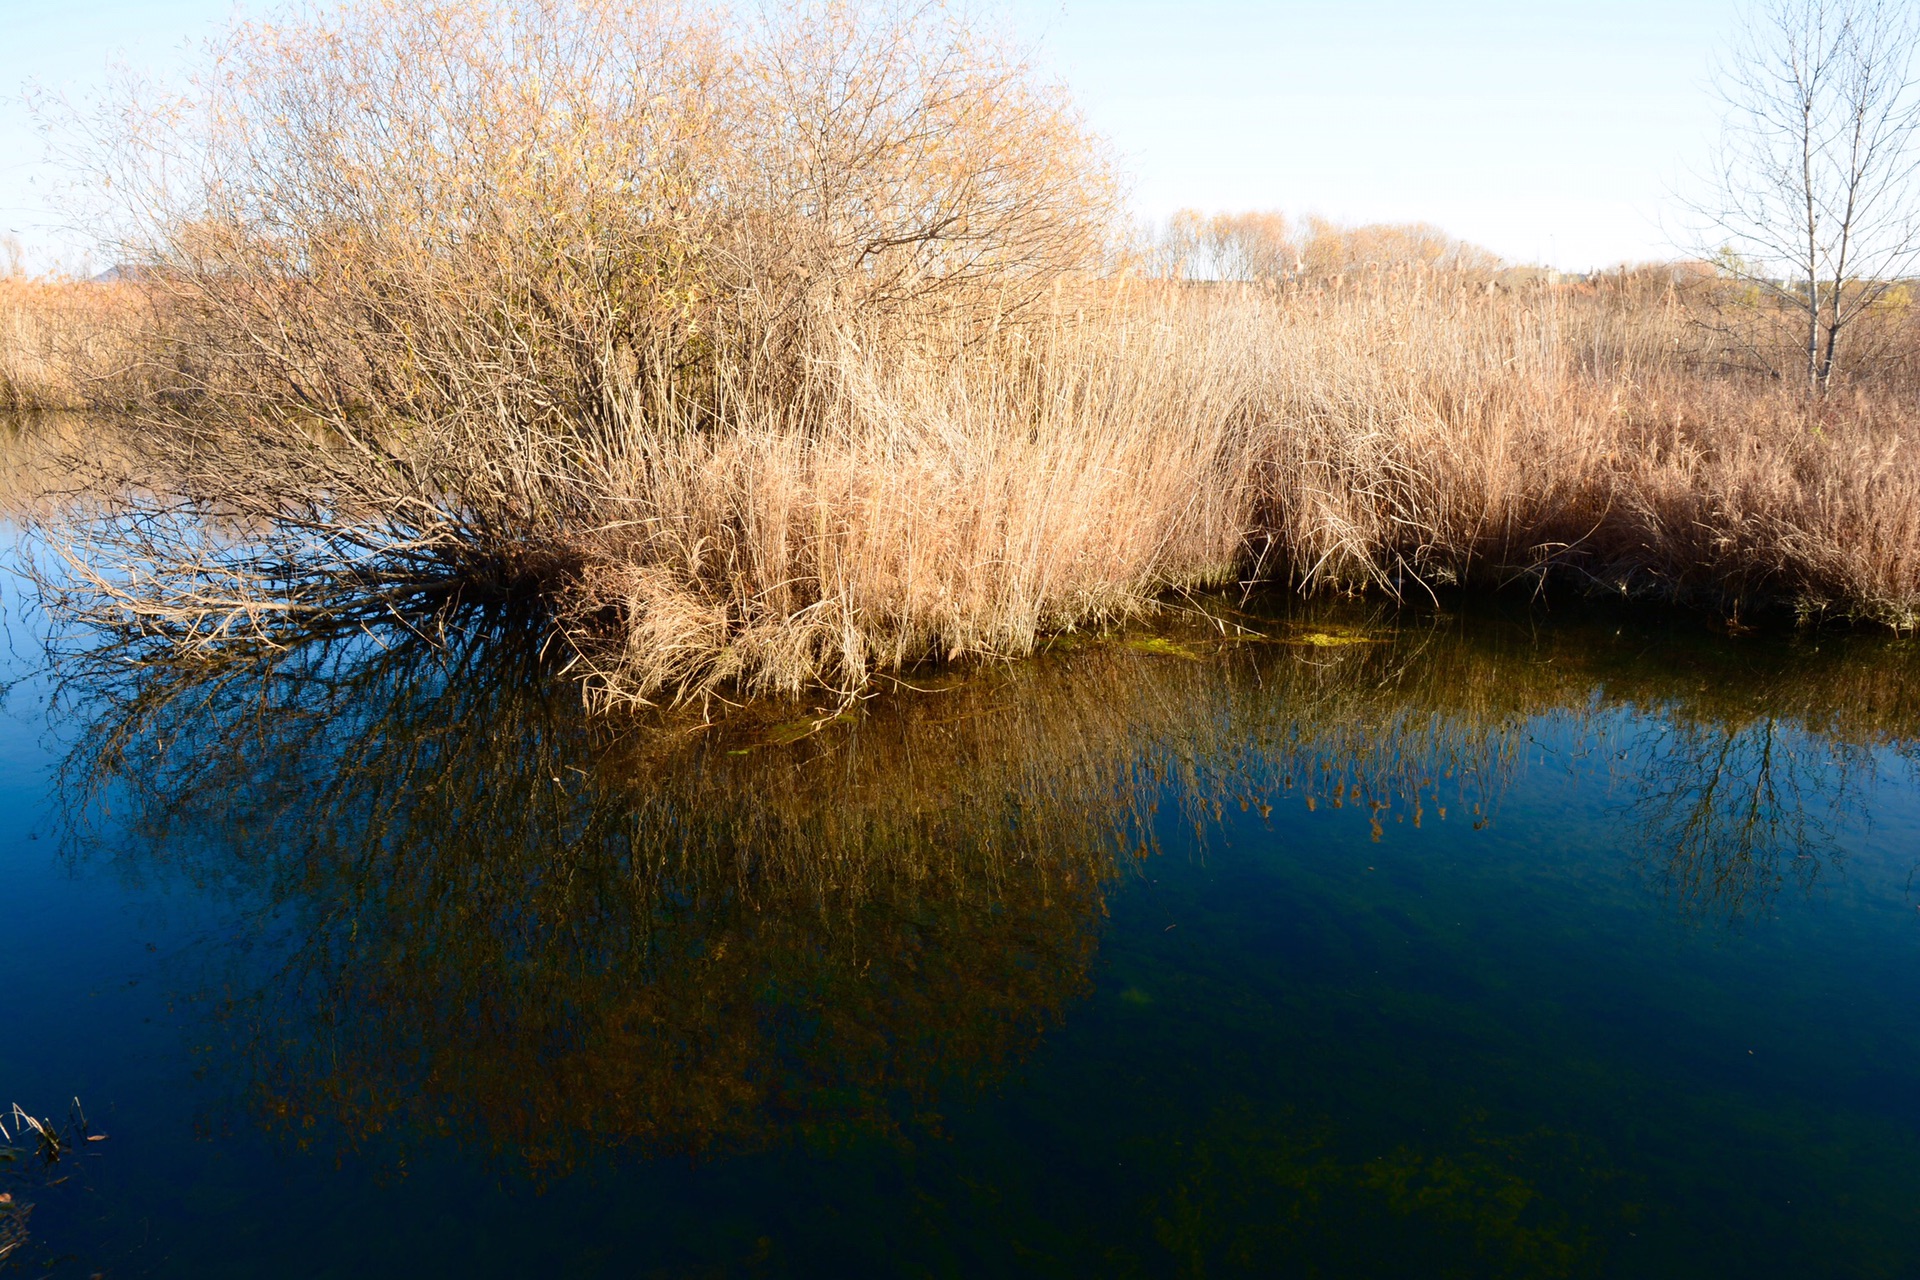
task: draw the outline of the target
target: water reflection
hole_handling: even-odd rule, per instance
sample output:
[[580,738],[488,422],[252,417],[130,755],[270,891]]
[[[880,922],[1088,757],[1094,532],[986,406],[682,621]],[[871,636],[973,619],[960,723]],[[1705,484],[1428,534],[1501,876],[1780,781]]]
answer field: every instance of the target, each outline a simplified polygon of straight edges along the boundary
[[217,666],[92,650],[64,659],[66,699],[90,727],[62,775],[81,856],[117,858],[129,878],[182,877],[253,912],[253,947],[221,976],[214,1072],[243,1082],[246,1109],[299,1146],[455,1135],[551,1170],[603,1145],[703,1151],[750,1148],[781,1137],[933,1124],[941,1089],[993,1079],[1087,988],[1107,893],[1179,821],[1204,839],[1228,810],[1349,809],[1377,841],[1440,821],[1491,826],[1522,768],[1604,773],[1643,863],[1683,912],[1736,916],[1830,863],[1834,829],[1890,753],[1911,757],[1920,708],[1906,647],[1828,639],[1828,651],[1675,641],[1650,660],[1646,638],[1568,622],[1548,630],[1350,611],[1259,621],[1259,633],[1203,625],[1148,640],[1063,644],[1039,661],[958,678],[914,681],[847,714],[791,706],[742,712],[720,722],[592,723],[510,624],[479,624],[439,645],[373,635]]
[[1740,646],[1701,642],[1676,665],[1641,663],[1642,671],[1601,668],[1603,698],[1635,707],[1642,713],[1615,733],[1614,773],[1621,780],[1621,818],[1642,835],[1635,850],[1677,908],[1690,914],[1736,918],[1763,905],[1787,883],[1810,889],[1824,870],[1839,863],[1842,829],[1862,812],[1884,764],[1910,777],[1920,758],[1920,676],[1913,642],[1859,636],[1810,635],[1793,642]]
[[855,735],[839,724],[787,747],[750,745],[790,735],[786,725],[730,738],[669,724],[622,738],[594,728],[525,648],[476,634],[446,649],[366,643],[310,650],[253,670],[210,673],[151,666],[85,684],[98,712],[90,743],[70,761],[67,785],[134,836],[127,873],[186,875],[201,889],[265,904],[286,952],[267,979],[225,1005],[226,1053],[243,1062],[254,1113],[301,1143],[401,1131],[468,1134],[547,1167],[600,1143],[631,1142],[658,1149],[740,1148],[786,1132],[902,1124],[944,1079],[986,1076],[1044,1027],[1086,982],[1114,826],[1107,809],[1057,801],[1124,794],[1112,777],[1067,778],[1005,757],[1005,743],[971,732],[964,712],[902,743],[878,717]]

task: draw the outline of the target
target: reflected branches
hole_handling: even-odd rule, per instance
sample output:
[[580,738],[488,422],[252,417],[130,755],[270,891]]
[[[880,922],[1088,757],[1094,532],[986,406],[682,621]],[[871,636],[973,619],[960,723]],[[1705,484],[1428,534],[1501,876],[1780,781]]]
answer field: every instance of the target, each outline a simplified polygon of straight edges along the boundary
[[1377,840],[1443,821],[1481,829],[1548,742],[1576,744],[1566,766],[1606,780],[1643,859],[1687,912],[1741,914],[1796,877],[1809,884],[1841,820],[1920,725],[1910,654],[1879,641],[1811,662],[1792,648],[1687,650],[1682,637],[1652,662],[1644,638],[1570,622],[1549,630],[1345,610],[1262,620],[1258,631],[1200,622],[1149,640],[1065,641],[1033,662],[914,680],[853,710],[759,703],[714,724],[662,714],[622,723],[587,715],[512,618],[474,615],[442,645],[371,633],[220,664],[133,660],[111,649],[64,657],[64,697],[89,728],[62,775],[77,851],[118,859],[129,877],[181,877],[245,911],[251,952],[205,982],[219,996],[212,1068],[238,1085],[250,1113],[300,1146],[376,1145],[392,1154],[439,1137],[480,1145],[542,1173],[607,1147],[711,1153],[855,1133],[907,1136],[936,1123],[942,1097],[995,1080],[1088,990],[1109,894],[1183,826],[1207,841],[1229,812],[1356,810]]
[[1874,781],[1874,754],[1862,745],[1813,734],[1773,716],[1759,716],[1742,723],[1655,722],[1636,754],[1634,822],[1649,833],[1644,852],[1684,911],[1735,915],[1768,897],[1790,879],[1810,888],[1822,866],[1838,858],[1836,830],[1848,811],[1862,800]]
[[[130,874],[177,874],[260,907],[255,931],[283,953],[223,1008],[224,1053],[244,1061],[253,1112],[300,1143],[403,1132],[464,1134],[547,1169],[605,1143],[694,1151],[751,1147],[787,1132],[898,1127],[950,1080],[984,1078],[1031,1039],[1085,983],[1104,883],[1112,876],[1112,805],[1058,803],[1120,795],[1117,779],[1035,770],[1016,784],[999,740],[983,740],[963,714],[929,740],[873,751],[849,748],[845,724],[782,745],[784,724],[751,726],[730,737],[665,722],[623,737],[590,720],[509,629],[494,629],[440,649],[367,639],[302,650],[244,670],[121,669],[67,685],[92,702],[94,733],[68,763],[69,792],[131,833]],[[884,739],[890,728],[877,715],[858,732]]]

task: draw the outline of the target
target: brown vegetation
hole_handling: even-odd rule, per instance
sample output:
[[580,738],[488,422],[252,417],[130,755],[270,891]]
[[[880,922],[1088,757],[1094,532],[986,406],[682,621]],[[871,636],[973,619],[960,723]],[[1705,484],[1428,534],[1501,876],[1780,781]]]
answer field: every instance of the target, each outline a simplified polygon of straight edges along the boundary
[[[1898,361],[1815,400],[1789,392],[1699,316],[1767,306],[1714,277],[1643,271],[1571,287],[1501,289],[1484,256],[1423,228],[1288,230],[1269,218],[1204,224],[1241,283],[1140,279],[1118,247],[1109,172],[1067,103],[999,46],[936,11],[804,5],[745,26],[722,10],[633,0],[532,0],[495,6],[366,4],[297,28],[239,28],[190,115],[158,113],[106,139],[99,163],[144,200],[125,234],[141,262],[143,387],[123,419],[141,450],[119,511],[44,524],[52,599],[85,618],[189,648],[438,612],[452,599],[537,598],[602,703],[829,685],[845,691],[922,658],[1025,654],[1042,634],[1130,617],[1178,590],[1260,581],[1408,595],[1452,583],[1545,583],[1694,600],[1738,615],[1772,605],[1911,628],[1920,609],[1920,463],[1907,413],[1915,390]],[[1895,351],[1913,348],[1903,303],[1870,316]],[[157,154],[202,156],[191,181],[145,169]]]
[[78,410],[109,395],[108,387],[127,388],[134,351],[129,339],[137,327],[129,322],[137,300],[127,285],[40,279],[0,275],[0,411]]

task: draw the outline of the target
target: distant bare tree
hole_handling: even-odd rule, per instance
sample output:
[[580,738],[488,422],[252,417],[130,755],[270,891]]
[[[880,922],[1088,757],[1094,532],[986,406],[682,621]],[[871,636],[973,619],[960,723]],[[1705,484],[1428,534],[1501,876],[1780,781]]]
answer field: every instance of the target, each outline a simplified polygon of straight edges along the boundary
[[1729,112],[1708,195],[1694,206],[1711,258],[1799,324],[1804,342],[1804,372],[1809,388],[1825,392],[1841,364],[1842,334],[1914,271],[1920,256],[1920,103],[1912,64],[1920,33],[1920,12],[1907,0],[1763,0],[1754,8],[1749,37],[1720,73],[1718,88]]
[[1310,215],[1297,230],[1279,211],[1208,215],[1189,209],[1176,212],[1155,235],[1147,257],[1152,269],[1167,276],[1195,280],[1238,282],[1296,282],[1328,279],[1355,272],[1415,268],[1459,272],[1491,272],[1501,265],[1497,256],[1428,224],[1368,224],[1353,226]]
[[1298,251],[1286,216],[1278,212],[1223,213],[1207,215],[1191,208],[1177,211],[1163,227],[1154,231],[1148,253],[1152,269],[1160,274],[1184,279],[1241,282],[1290,280],[1299,272]]
[[1309,217],[1306,224],[1299,249],[1304,275],[1324,279],[1358,272],[1418,268],[1444,272],[1489,273],[1501,267],[1501,259],[1490,251],[1453,236],[1427,223],[1342,225],[1320,217]]

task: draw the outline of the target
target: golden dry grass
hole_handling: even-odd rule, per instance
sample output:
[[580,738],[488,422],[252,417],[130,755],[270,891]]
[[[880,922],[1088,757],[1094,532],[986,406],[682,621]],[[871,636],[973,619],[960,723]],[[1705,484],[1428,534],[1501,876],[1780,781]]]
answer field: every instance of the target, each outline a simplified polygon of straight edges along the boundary
[[[652,439],[617,497],[634,522],[581,542],[583,598],[572,632],[608,696],[638,698],[732,682],[770,690],[863,679],[928,656],[1025,654],[1041,634],[1139,614],[1170,592],[1262,580],[1317,590],[1423,593],[1449,584],[1559,586],[1687,600],[1736,615],[1777,606],[1911,628],[1920,599],[1920,463],[1911,426],[1889,394],[1866,391],[1816,406],[1753,381],[1713,377],[1671,353],[1685,317],[1621,314],[1582,292],[1493,293],[1459,276],[1411,274],[1333,290],[1149,289],[1013,349],[848,355],[830,429],[750,422],[727,432]],[[618,631],[595,630],[593,609],[618,616]]]
[[[405,491],[366,492],[360,522],[330,511],[290,516],[286,495],[329,475],[366,483],[364,463],[325,437],[205,450],[181,484],[220,492],[282,561],[318,560],[325,580],[310,599],[151,541],[156,530],[72,550],[92,592],[122,618],[196,644],[303,624],[397,585],[408,603],[527,590],[547,603],[597,698],[609,704],[715,693],[851,689],[922,659],[1025,655],[1046,634],[1137,617],[1172,592],[1264,580],[1307,590],[1423,593],[1450,585],[1557,586],[1689,601],[1738,616],[1778,608],[1911,628],[1920,605],[1920,468],[1912,426],[1893,391],[1863,387],[1814,404],[1763,382],[1714,374],[1675,352],[1688,321],[1657,310],[1624,313],[1580,290],[1494,293],[1463,277],[1411,274],[1331,290],[1133,286],[983,342],[931,325],[906,343],[865,345],[852,336],[813,369],[812,413],[795,416],[778,399],[740,397],[724,420],[636,427],[572,455],[562,476],[569,518],[524,521],[428,550],[451,564],[361,582],[337,570],[446,535],[382,524]],[[461,466],[555,470],[550,455],[502,450]],[[108,577],[128,562],[172,566],[131,594]]]
[[126,311],[137,304],[133,293],[126,285],[31,278],[0,276],[0,411],[76,410],[97,399],[105,382],[126,379],[132,349],[126,339]]
[[[1883,373],[1811,402],[1762,377],[1766,317],[1711,279],[1645,271],[1575,288],[1504,288],[1479,256],[1425,228],[1311,228],[1289,280],[1241,285],[1140,280],[1113,246],[1111,174],[1063,95],[943,11],[855,4],[795,5],[746,25],[724,8],[624,0],[411,6],[368,0],[293,26],[237,28],[194,111],[122,109],[100,164],[146,201],[132,236],[142,305],[101,313],[140,381],[88,380],[135,449],[131,459],[71,458],[125,502],[40,522],[50,602],[74,616],[180,647],[267,642],[398,616],[414,624],[463,599],[534,599],[601,705],[826,686],[851,694],[881,672],[929,659],[1023,655],[1045,634],[1138,615],[1172,593],[1243,582],[1409,595],[1460,583],[1577,586],[1694,601],[1738,615],[1775,607],[1911,627],[1920,608],[1920,504],[1904,311],[1879,325]],[[185,184],[142,167],[174,152],[203,158]],[[1220,236],[1255,230],[1285,259],[1284,227],[1226,222]]]
[[1277,309],[1268,341],[1282,350],[1268,394],[1267,507],[1249,523],[1300,580],[1410,590],[1413,583],[1535,581],[1552,574],[1608,590],[1684,597],[1733,610],[1776,603],[1911,626],[1920,596],[1920,473],[1912,428],[1897,391],[1868,387],[1816,403],[1766,382],[1702,368],[1699,337],[1681,300],[1665,306],[1590,290],[1538,290],[1516,294],[1379,277],[1371,288],[1301,291]]

